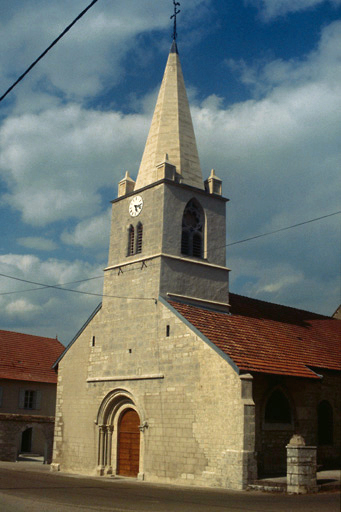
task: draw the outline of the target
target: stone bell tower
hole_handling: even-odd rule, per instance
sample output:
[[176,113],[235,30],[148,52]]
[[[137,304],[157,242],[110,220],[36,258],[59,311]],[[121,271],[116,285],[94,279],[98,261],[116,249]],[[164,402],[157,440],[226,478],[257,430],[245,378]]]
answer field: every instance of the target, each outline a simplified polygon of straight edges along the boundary
[[155,298],[159,296],[185,298],[191,301],[200,301],[221,309],[228,308],[228,270],[225,265],[226,226],[225,209],[226,199],[222,197],[222,183],[213,170],[207,180],[203,180],[191,116],[176,43],[174,40],[170,51],[136,182],[127,173],[118,186],[118,197],[113,201],[111,235],[108,264],[105,275],[103,307],[105,304],[105,295],[112,295]]

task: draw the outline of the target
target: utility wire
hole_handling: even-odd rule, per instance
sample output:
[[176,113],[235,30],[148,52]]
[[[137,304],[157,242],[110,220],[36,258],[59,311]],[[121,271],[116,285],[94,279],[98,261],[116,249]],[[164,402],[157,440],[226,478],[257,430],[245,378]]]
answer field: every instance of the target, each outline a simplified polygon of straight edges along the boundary
[[[74,284],[102,278],[104,276],[97,276],[67,283],[54,285],[48,285],[31,281],[0,273],[0,276],[19,281],[31,284],[39,285],[39,288],[0,293],[0,296],[44,289],[50,288],[82,294],[95,296],[117,298],[139,300],[155,300],[155,298],[146,298],[126,297],[106,295],[64,288],[62,287],[68,284]],[[219,248],[231,246],[276,233],[294,228],[340,214],[341,211],[337,211],[329,214],[305,221],[269,232],[257,235],[244,239],[230,243],[220,247]],[[123,273],[138,270],[138,268],[133,268],[124,270]],[[149,267],[155,265],[147,265]]]
[[48,52],[72,27],[98,0],[93,0],[64,30],[50,45],[27,69],[9,88],[0,98],[0,103],[4,99],[15,86],[28,74],[31,70]]
[[[31,288],[23,290],[19,290],[7,292],[0,293],[0,296],[28,292],[46,289],[51,287],[51,285],[43,285],[36,288]],[[58,283],[53,286],[59,287],[62,287],[66,285],[75,284],[86,282],[92,280],[101,279],[105,276],[101,275],[103,276],[97,276],[80,280],[64,283]],[[1,274],[2,277],[11,277],[4,274]]]
[[[50,285],[42,285],[36,288],[30,288],[23,290],[17,290],[8,292],[4,292],[0,293],[0,296],[7,295],[22,293],[47,289],[53,287]],[[63,283],[58,283],[52,286],[54,286],[58,288],[63,289],[62,287],[66,285],[81,283],[86,282],[91,280],[102,279],[104,278],[104,274],[100,276],[95,276],[90,278],[86,278],[81,280],[74,281]],[[124,274],[128,272],[139,270],[142,268],[140,267],[135,267],[135,268],[120,270]],[[13,278],[5,274],[0,274],[0,276],[4,277]],[[148,268],[154,267],[154,264],[148,264]],[[82,292],[85,293],[87,292]]]
[[287,230],[310,223],[324,219],[341,213],[341,211],[337,211],[317,218],[312,219],[282,228],[261,234],[257,235],[244,239],[227,244],[226,245],[221,247],[227,247],[246,242],[255,239],[273,234],[283,231]]
[[61,288],[60,286],[52,285],[48,285],[41,283],[20,278],[0,273],[0,276],[8,278],[14,280],[31,284],[38,285],[44,288],[49,288],[76,293],[81,294],[95,296],[100,297],[117,298],[121,299],[142,300],[151,300],[155,301],[156,299],[152,297],[134,297],[120,296],[100,294],[88,292],[65,288]]

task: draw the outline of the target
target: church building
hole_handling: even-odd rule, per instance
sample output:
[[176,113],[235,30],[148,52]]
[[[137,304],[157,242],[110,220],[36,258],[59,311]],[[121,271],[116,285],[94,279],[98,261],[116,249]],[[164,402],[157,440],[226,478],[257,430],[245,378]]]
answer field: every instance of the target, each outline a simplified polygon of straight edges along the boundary
[[129,476],[154,482],[243,489],[260,475],[285,472],[286,446],[293,434],[301,434],[308,445],[318,446],[318,459],[321,464],[336,464],[340,453],[340,320],[229,293],[229,272],[225,260],[226,232],[226,199],[222,195],[222,182],[213,170],[203,179],[177,47],[173,40],[136,182],[127,173],[119,183],[117,199],[113,200],[109,256],[104,278],[103,300],[57,361],[58,373],[57,403],[54,442],[53,469],[88,474]]

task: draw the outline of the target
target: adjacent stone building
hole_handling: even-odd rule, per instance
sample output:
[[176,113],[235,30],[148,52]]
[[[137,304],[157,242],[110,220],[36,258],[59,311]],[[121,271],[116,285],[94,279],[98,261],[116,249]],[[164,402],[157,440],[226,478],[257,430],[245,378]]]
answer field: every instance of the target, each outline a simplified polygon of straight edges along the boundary
[[229,293],[228,280],[229,270],[225,264],[226,226],[225,208],[227,199],[222,196],[222,183],[214,171],[203,181],[177,47],[173,42],[136,182],[127,174],[118,185],[118,197],[113,201],[109,260],[105,271],[103,300],[58,360],[58,382],[53,469],[91,474],[132,476],[151,481],[242,489],[260,474],[285,472],[286,446],[294,433],[302,434],[310,445],[318,444],[321,463],[336,463],[340,448],[340,356],[338,320]]
[[53,440],[57,377],[56,372],[52,367],[65,348],[58,340],[49,338],[8,331],[0,330],[0,460],[16,461],[20,454],[34,454],[44,457],[45,462],[51,462]]

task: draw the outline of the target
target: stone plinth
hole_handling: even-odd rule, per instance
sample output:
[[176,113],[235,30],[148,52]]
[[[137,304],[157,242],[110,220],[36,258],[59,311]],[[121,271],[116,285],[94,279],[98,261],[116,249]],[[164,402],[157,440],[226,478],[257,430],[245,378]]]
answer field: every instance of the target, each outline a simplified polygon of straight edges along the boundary
[[318,491],[317,490],[316,473],[316,447],[312,446],[305,446],[304,439],[300,436],[294,435],[287,447],[287,492],[294,494],[304,494]]

